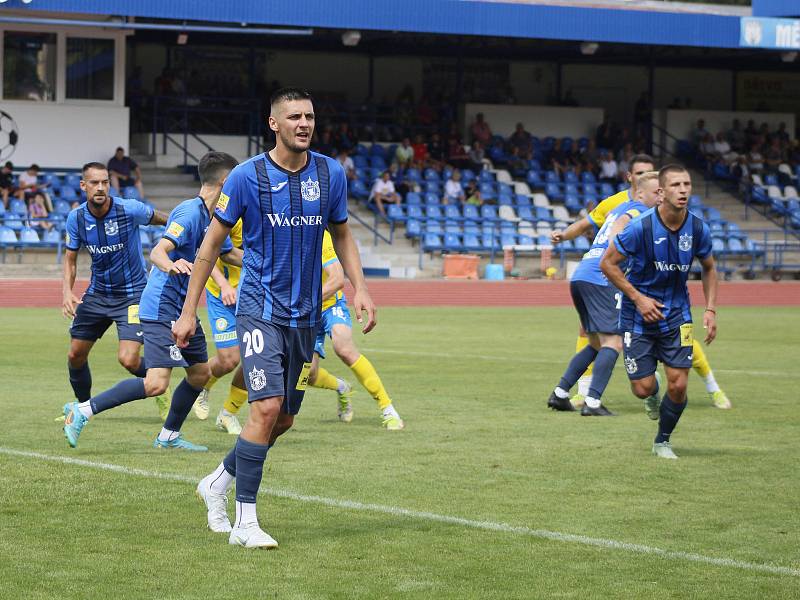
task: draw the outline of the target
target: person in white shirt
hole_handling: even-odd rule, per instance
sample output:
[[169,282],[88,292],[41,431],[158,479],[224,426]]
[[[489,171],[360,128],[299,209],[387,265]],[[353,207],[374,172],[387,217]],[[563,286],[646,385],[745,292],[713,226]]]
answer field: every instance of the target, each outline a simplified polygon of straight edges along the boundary
[[719,132],[714,143],[714,153],[725,162],[729,164],[736,161],[738,157],[738,153],[732,151],[730,143],[726,140],[724,132]]
[[342,166],[346,174],[347,180],[352,180],[356,178],[355,169],[355,165],[347,150],[343,149],[337,154],[336,159]]
[[399,165],[399,166],[404,168],[409,166],[413,160],[414,156],[414,150],[410,143],[410,139],[407,137],[402,140],[401,145],[395,150],[395,160]]
[[461,184],[461,178],[460,171],[454,170],[445,185],[444,194],[442,201],[443,204],[453,203],[456,204],[463,204],[466,199],[463,188]]
[[384,207],[384,203],[401,203],[401,196],[396,192],[394,184],[391,180],[389,170],[383,172],[380,178],[375,181],[370,193],[370,200],[374,201],[381,215],[386,216],[386,212]]
[[600,181],[610,183],[612,184],[617,182],[618,170],[617,162],[613,158],[608,152],[603,152],[600,163]]

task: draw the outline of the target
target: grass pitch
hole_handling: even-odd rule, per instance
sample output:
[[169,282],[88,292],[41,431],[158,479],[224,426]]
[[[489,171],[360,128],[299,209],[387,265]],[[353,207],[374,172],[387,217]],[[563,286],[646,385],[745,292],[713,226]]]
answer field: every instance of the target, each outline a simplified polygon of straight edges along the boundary
[[[732,411],[712,409],[700,379],[691,375],[689,406],[672,439],[680,461],[660,461],[649,454],[655,427],[629,392],[624,370],[618,368],[607,392],[606,404],[620,416],[603,419],[547,411],[544,402],[572,353],[577,320],[572,309],[494,309],[405,308],[381,310],[377,331],[356,340],[380,373],[408,427],[403,432],[383,432],[375,403],[357,386],[355,420],[348,426],[337,421],[334,394],[310,389],[295,427],[270,453],[262,487],[283,494],[260,496],[261,524],[282,544],[277,551],[248,551],[227,545],[227,536],[209,533],[192,483],[216,466],[235,440],[213,428],[213,419],[227,392],[228,378],[212,391],[212,418],[202,423],[191,414],[184,429],[188,439],[211,447],[207,455],[157,451],[150,446],[161,425],[152,399],[139,401],[100,415],[86,426],[77,449],[69,449],[54,418],[71,395],[66,373],[67,325],[55,309],[3,309],[0,318],[5,347],[0,367],[3,424],[0,443],[0,598],[503,598],[796,598],[800,593],[797,373],[800,315],[797,309],[721,309],[719,339],[707,351],[718,380],[735,404]],[[116,337],[110,331],[90,355],[96,393],[127,375],[116,362]],[[324,366],[354,382],[350,373],[330,352]],[[641,546],[660,549],[669,554],[647,553]],[[29,451],[43,456],[22,456],[8,451]]]

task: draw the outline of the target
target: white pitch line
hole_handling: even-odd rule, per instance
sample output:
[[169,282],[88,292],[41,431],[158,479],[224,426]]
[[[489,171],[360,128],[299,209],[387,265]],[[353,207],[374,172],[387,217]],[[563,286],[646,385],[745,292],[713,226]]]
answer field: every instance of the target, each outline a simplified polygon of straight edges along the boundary
[[[511,356],[463,353],[448,353],[381,348],[371,347],[366,345],[361,348],[369,353],[382,353],[448,359],[462,359],[466,358],[491,361],[506,362],[516,362],[530,365],[537,364],[547,364],[566,365],[569,359],[567,356],[564,360],[544,359],[532,359],[517,355]],[[795,378],[796,374],[781,371],[744,370],[742,369],[713,369],[714,373],[737,374],[751,376],[758,376],[788,378]],[[621,364],[617,364],[616,368],[620,369],[624,368]]]
[[[765,563],[755,563],[727,558],[712,557],[694,553],[667,550],[650,546],[613,540],[512,525],[500,522],[482,521],[423,511],[418,511],[391,506],[301,494],[286,490],[262,488],[258,492],[263,495],[351,510],[363,511],[460,526],[468,528],[520,535],[560,542],[572,543],[671,559],[773,574],[800,577],[800,569]],[[141,477],[186,483],[194,485],[201,478],[176,474],[162,473],[118,465],[62,456],[54,456],[36,452],[19,450],[0,446],[0,454],[56,462]]]

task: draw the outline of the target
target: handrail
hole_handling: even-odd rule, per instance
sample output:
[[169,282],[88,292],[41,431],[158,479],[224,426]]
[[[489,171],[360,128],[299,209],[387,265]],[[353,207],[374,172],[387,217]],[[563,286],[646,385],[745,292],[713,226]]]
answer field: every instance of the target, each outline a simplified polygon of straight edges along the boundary
[[348,214],[354,218],[355,220],[374,234],[374,246],[377,246],[379,239],[387,244],[391,244],[392,240],[383,235],[378,229],[377,216],[376,214],[375,226],[371,225],[364,219],[348,207]]

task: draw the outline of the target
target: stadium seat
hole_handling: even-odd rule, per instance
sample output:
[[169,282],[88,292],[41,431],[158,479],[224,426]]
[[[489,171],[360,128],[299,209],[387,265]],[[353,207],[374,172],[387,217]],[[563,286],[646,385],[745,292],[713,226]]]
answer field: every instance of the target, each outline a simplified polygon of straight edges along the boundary
[[500,235],[500,244],[502,247],[513,246],[517,244],[517,238],[516,234],[510,233],[505,233]]
[[541,193],[534,193],[532,197],[532,201],[533,205],[537,207],[541,206],[545,207],[549,207],[550,203],[548,198],[545,194]]
[[511,206],[507,205],[500,205],[498,208],[498,214],[499,218],[505,221],[514,222],[521,220],[516,214],[514,210]]
[[507,195],[512,196],[514,192],[511,186],[507,183],[501,182],[497,182],[496,188],[498,196],[501,195]]
[[583,207],[583,205],[580,201],[577,196],[573,194],[569,194],[564,196],[564,207],[569,211],[575,213],[579,212]]
[[552,209],[552,217],[558,220],[565,221],[569,221],[570,217],[566,207],[562,206],[554,206]]
[[497,202],[499,206],[513,206],[514,200],[511,194],[504,193],[500,193],[497,198]]
[[[535,218],[537,221],[542,220],[546,221],[551,219],[552,217],[551,213],[549,209],[544,207],[536,207],[535,212]],[[555,207],[553,208],[560,208],[564,211],[564,207]]]
[[475,179],[475,173],[470,169],[465,169],[461,170],[462,179],[462,183],[465,184]]
[[762,179],[760,175],[761,174],[752,174],[751,177],[752,182],[755,186],[760,187],[765,187],[764,181]]
[[451,219],[461,219],[461,212],[459,206],[454,204],[445,205],[444,214],[446,218]]
[[622,182],[618,183],[616,188],[616,192],[621,192],[626,190],[630,187],[629,186],[626,182]]
[[410,168],[406,170],[405,175],[406,179],[421,184],[422,182],[422,178],[419,170],[415,168]]
[[769,184],[767,188],[767,194],[770,198],[774,198],[779,200],[783,200],[783,195],[780,189],[780,187],[774,184]]
[[442,196],[442,190],[439,182],[433,181],[425,181],[422,186],[425,192],[429,193],[433,193],[438,196]]
[[533,246],[535,242],[533,237],[528,235],[520,235],[519,234],[517,243],[520,245],[529,246]]
[[495,206],[491,205],[482,205],[480,212],[481,218],[485,220],[494,220],[498,219],[497,210]]
[[442,169],[441,178],[440,176],[441,181],[445,182],[451,178],[453,172],[453,168],[447,166]]
[[18,240],[14,230],[9,227],[5,226],[0,226],[0,244],[6,244],[4,245],[12,244],[16,244]]
[[4,221],[4,225],[9,228],[15,231],[20,231],[24,226],[22,220],[16,216],[7,216]]
[[489,183],[494,184],[496,179],[494,173],[493,173],[486,169],[480,171],[478,178],[479,183]]
[[518,235],[524,236],[533,237],[537,235],[536,229],[533,226],[531,222],[523,221],[519,223],[518,230]]
[[445,233],[452,233],[461,234],[462,232],[460,224],[456,221],[446,220],[445,222],[444,229]]
[[417,204],[411,204],[406,206],[407,219],[422,219],[424,214],[422,206]]
[[564,196],[563,192],[561,190],[559,185],[551,182],[546,184],[545,189],[545,195],[550,199],[560,200],[559,201],[563,200]]
[[548,247],[552,246],[552,244],[550,240],[548,235],[538,235],[536,239],[536,244],[541,247]]
[[59,231],[53,228],[51,228],[45,232],[42,241],[49,244],[54,244],[54,245],[59,243],[61,239],[61,235]]
[[778,186],[779,182],[778,177],[774,174],[767,174],[763,176],[764,182],[767,186]]
[[150,233],[145,229],[141,227],[139,229],[139,233],[141,245],[145,248],[151,247],[152,243]]
[[476,234],[470,233],[469,234],[465,233],[463,237],[463,248],[468,251],[480,251],[482,248],[481,242]]
[[23,216],[27,216],[27,208],[25,202],[16,198],[9,201],[9,213],[16,215]]
[[575,249],[581,252],[585,252],[589,250],[590,244],[588,240],[583,236],[578,236],[574,241]]
[[463,249],[460,235],[453,233],[445,233],[444,238],[443,246],[444,250],[452,252],[457,252]]
[[427,168],[424,172],[424,177],[425,181],[440,183],[440,178],[439,173],[435,170],[431,168]]
[[352,158],[354,166],[355,166],[357,174],[359,170],[364,170],[369,168],[369,163],[368,159],[364,156],[360,155],[354,155]]
[[383,156],[375,155],[370,156],[370,167],[384,171],[387,167],[386,161]]
[[720,211],[715,208],[711,207],[706,209],[706,217],[708,221],[721,221],[722,219]]
[[476,222],[468,221],[464,223],[463,231],[466,234],[480,235],[480,229]]
[[500,248],[496,238],[493,234],[484,234],[481,238],[481,245],[483,250],[486,251],[499,250]]
[[21,243],[28,244],[36,244],[40,243],[40,239],[38,234],[35,229],[26,226],[20,230],[19,239]]
[[[519,218],[523,220],[531,221],[535,220],[531,207],[527,206],[518,207],[517,213]],[[540,206],[536,208],[541,208]]]
[[440,206],[440,199],[439,195],[434,192],[426,192],[424,198],[426,206]]
[[574,183],[568,183],[564,185],[564,195],[579,195],[578,186]]
[[422,198],[419,193],[415,192],[408,192],[405,199],[405,203],[408,205],[422,205]]
[[422,244],[423,248],[426,252],[430,252],[442,250],[443,247],[440,235],[430,233],[426,233],[423,238]]
[[429,234],[441,235],[445,232],[439,221],[435,220],[425,220],[424,233]]
[[744,246],[739,238],[733,237],[728,239],[728,248],[729,252],[734,253],[743,253],[745,250]]
[[597,197],[597,189],[595,183],[584,183],[582,186],[582,192],[584,196]]
[[496,197],[495,189],[493,183],[485,182],[481,182],[479,189],[481,195],[484,200],[493,199]]
[[581,175],[581,181],[585,183],[583,184],[587,184],[591,183],[592,184],[596,182],[596,179],[594,175],[591,171],[584,171]]
[[427,205],[425,208],[425,214],[428,219],[438,219],[442,218],[442,211],[439,205],[437,204],[435,205]]
[[387,210],[387,217],[389,221],[393,222],[398,221],[402,221],[406,219],[402,205],[394,204],[389,204]]
[[614,188],[611,184],[607,183],[601,183],[600,195],[604,198],[606,198],[615,194],[616,193]]
[[356,179],[348,183],[348,190],[351,195],[359,200],[366,200],[369,196],[369,190],[363,181]]
[[465,204],[463,208],[463,216],[465,219],[476,220],[480,220],[480,216],[477,205],[472,204]]
[[[141,198],[138,189],[134,186],[128,186],[122,189],[123,198],[141,200]],[[63,194],[64,189],[61,193]]]
[[716,253],[720,253],[725,252],[725,242],[723,238],[717,237],[712,237],[712,251]]
[[69,187],[77,189],[80,187],[80,183],[81,177],[80,173],[69,173],[65,175],[63,181],[63,185]]
[[570,170],[564,174],[564,180],[566,183],[570,183],[574,184],[578,183],[578,177],[577,175],[574,171]]
[[545,172],[545,183],[560,183],[560,179],[556,171],[549,170]]
[[409,219],[406,224],[406,229],[405,236],[409,238],[417,238],[421,235],[422,229],[422,225],[420,220],[414,219]]
[[[530,207],[532,203],[531,196],[526,194],[515,194],[515,203],[517,207]],[[542,194],[538,195],[543,196],[546,200],[546,196]]]
[[536,170],[537,171],[531,170],[527,172],[526,181],[531,188],[538,189],[543,187],[545,182],[542,179],[540,171]]

